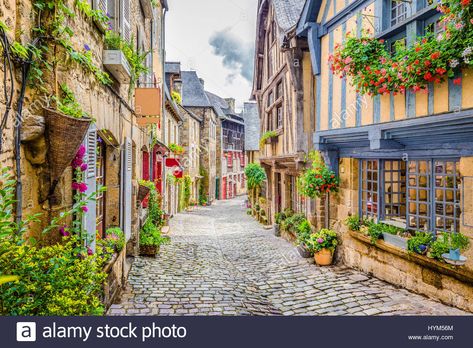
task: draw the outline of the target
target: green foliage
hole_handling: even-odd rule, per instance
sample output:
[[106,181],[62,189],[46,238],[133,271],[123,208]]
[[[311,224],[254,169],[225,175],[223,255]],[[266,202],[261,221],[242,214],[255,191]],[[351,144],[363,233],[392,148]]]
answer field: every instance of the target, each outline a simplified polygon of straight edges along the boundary
[[323,249],[328,249],[333,252],[338,244],[338,240],[336,232],[332,230],[328,229],[321,229],[321,230],[311,235],[307,242],[307,246],[309,250],[313,253],[319,252]]
[[110,19],[102,10],[98,9],[93,9],[89,1],[85,0],[75,0],[75,5],[79,12],[83,14],[86,17],[94,21],[102,24],[106,24]]
[[440,261],[444,261],[442,255],[449,252],[450,248],[450,246],[448,242],[448,238],[446,234],[443,234],[438,236],[436,240],[431,243],[430,248],[428,255],[432,258]]
[[7,239],[3,239],[0,244],[0,275],[8,274],[19,277],[19,281],[0,285],[0,315],[40,315],[57,316],[80,315],[102,315],[104,310],[100,298],[102,291],[102,285],[107,275],[102,272],[102,263],[98,255],[86,256],[78,256],[76,252],[77,239],[69,238],[64,243],[40,248],[27,244],[19,245]]
[[0,30],[4,30],[2,31],[7,32],[10,30],[8,26],[2,21],[0,19]]
[[189,175],[185,175],[183,185],[184,185],[183,189],[184,203],[186,207],[188,207],[190,203],[191,192],[191,188],[192,182],[191,178]]
[[177,144],[172,143],[168,145],[170,146],[169,147],[170,151],[177,155],[180,155],[184,153],[184,148],[181,146]]
[[60,87],[62,93],[61,100],[57,100],[57,109],[66,115],[76,118],[89,117],[91,116],[82,110],[80,105],[77,101],[74,94],[70,88],[65,84],[61,84]]
[[148,51],[142,52],[137,51],[133,43],[133,39],[129,42],[123,39],[119,33],[111,30],[106,32],[105,39],[105,44],[107,49],[112,50],[118,50],[122,51],[125,57],[130,65],[131,71],[131,79],[130,84],[129,97],[131,97],[132,92],[135,85],[138,79],[141,75],[149,72],[145,64],[147,55],[151,52]]
[[247,215],[252,215],[252,209],[250,208],[246,210]]
[[319,152],[317,151],[312,151],[309,155],[312,161],[312,168],[305,171],[298,179],[298,188],[302,196],[313,198],[319,197],[323,194],[331,192],[337,192],[339,185],[339,178],[325,164]]
[[140,232],[140,245],[147,246],[159,246],[162,244],[167,243],[170,239],[162,237],[160,229],[157,225],[153,223],[152,219],[149,216],[145,223]]
[[416,92],[422,89],[426,89],[429,83],[442,83],[448,78],[453,78],[461,69],[473,66],[473,20],[473,2],[462,0],[447,0],[438,3],[434,2],[433,6],[437,6],[437,10],[443,13],[439,24],[445,26],[445,30],[436,36],[431,31],[422,37],[418,37],[413,46],[398,42],[394,53],[385,45],[384,40],[379,40],[368,32],[363,33],[361,37],[349,36],[345,39],[343,46],[336,47],[334,55],[329,58],[332,71],[342,77],[348,76],[360,94],[377,95],[396,93],[403,93],[411,89]]
[[371,238],[371,242],[373,245],[381,238],[384,231],[384,227],[385,225],[372,222],[369,222],[368,225],[368,234]]
[[171,97],[174,102],[180,105],[182,105],[182,98],[181,94],[180,94],[176,91],[172,91],[171,93]]
[[267,179],[266,174],[263,168],[258,164],[254,163],[249,163],[245,168],[245,174],[247,181],[247,186],[249,190],[250,190],[261,187],[261,184]]
[[125,235],[123,231],[120,227],[112,227],[108,229],[107,229],[105,235],[106,233],[105,240],[109,240],[109,245],[118,253],[122,251],[125,245]]
[[277,135],[279,134],[275,131],[265,131],[267,132],[263,133],[260,139],[260,144],[259,142],[260,148],[263,148],[266,143],[267,140],[271,138],[279,136]]
[[199,172],[201,177],[199,185],[199,194],[198,201],[201,206],[208,204],[207,199],[208,195],[207,192],[209,180],[209,177],[207,172],[204,167],[201,167]]
[[409,251],[414,252],[420,254],[424,254],[432,242],[433,240],[433,234],[428,232],[416,232],[414,236],[407,241]]
[[150,219],[155,226],[161,227],[164,223],[164,217],[163,219],[164,212],[162,209],[162,198],[156,188],[156,186],[153,182],[144,180],[140,180],[139,184],[147,187],[150,189],[148,203],[148,219]]
[[303,220],[297,228],[296,235],[298,243],[301,244],[307,245],[310,238],[312,232],[312,228],[308,220]]
[[363,220],[357,215],[351,215],[353,216],[349,216],[345,221],[345,223],[349,230],[354,231],[360,231],[360,229],[363,224]]
[[285,230],[294,234],[296,234],[300,225],[305,221],[306,221],[306,216],[302,213],[297,213],[293,215],[288,217],[281,223],[281,227]]
[[0,275],[0,285],[11,282],[20,280],[18,276],[2,275],[1,277]]

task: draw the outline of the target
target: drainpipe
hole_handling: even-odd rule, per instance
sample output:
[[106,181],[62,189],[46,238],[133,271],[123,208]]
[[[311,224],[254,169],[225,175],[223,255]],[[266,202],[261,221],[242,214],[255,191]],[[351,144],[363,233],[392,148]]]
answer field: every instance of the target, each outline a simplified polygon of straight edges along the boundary
[[[161,44],[160,42],[161,49],[161,53],[162,65],[161,63],[162,79],[161,83],[162,85],[162,91],[161,95],[162,101],[162,122],[161,126],[163,137],[163,143],[166,136],[166,124],[165,101],[165,91],[164,87],[165,81],[165,62],[166,58],[165,45],[165,21],[167,10],[165,6],[163,9],[161,27]],[[167,156],[163,155],[162,174],[162,202],[163,208],[167,206],[167,195],[166,164],[166,160]]]

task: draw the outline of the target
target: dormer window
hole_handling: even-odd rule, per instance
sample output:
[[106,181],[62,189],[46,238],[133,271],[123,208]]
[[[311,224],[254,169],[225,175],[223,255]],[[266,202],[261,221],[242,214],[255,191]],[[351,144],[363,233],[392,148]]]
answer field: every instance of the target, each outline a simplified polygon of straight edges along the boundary
[[407,5],[405,1],[403,0],[392,0],[391,3],[391,26],[393,26],[401,22],[407,18]]

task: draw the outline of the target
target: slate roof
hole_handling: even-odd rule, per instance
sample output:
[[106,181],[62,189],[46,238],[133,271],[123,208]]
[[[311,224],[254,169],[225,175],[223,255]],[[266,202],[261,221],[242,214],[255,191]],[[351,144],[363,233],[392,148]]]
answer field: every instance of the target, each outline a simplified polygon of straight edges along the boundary
[[214,108],[218,117],[223,118],[225,118],[227,113],[228,113],[229,106],[227,102],[222,98],[210,92],[206,92],[206,94],[210,102]]
[[181,72],[181,63],[179,62],[166,62],[165,65],[165,73],[176,74],[180,74]]
[[204,87],[200,81],[198,76],[195,71],[181,71],[182,89],[181,93],[182,101],[182,105],[185,107],[213,107],[209,100],[205,92]]
[[244,108],[240,116],[244,119],[245,125],[245,151],[259,151],[260,129],[260,120],[258,110],[257,103],[253,102],[244,102]]
[[284,33],[286,33],[296,26],[303,11],[306,0],[272,0],[276,15],[277,23]]

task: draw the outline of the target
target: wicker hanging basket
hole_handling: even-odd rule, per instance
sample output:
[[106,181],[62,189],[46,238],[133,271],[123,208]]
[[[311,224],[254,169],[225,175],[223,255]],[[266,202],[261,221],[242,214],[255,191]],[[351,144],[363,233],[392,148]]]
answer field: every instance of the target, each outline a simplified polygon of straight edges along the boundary
[[48,157],[51,173],[51,192],[53,192],[58,182],[66,168],[70,165],[76,154],[85,136],[92,121],[92,118],[77,118],[71,117],[52,109],[44,109],[44,114],[45,118],[47,139],[49,147],[48,152]]
[[141,185],[140,183],[137,196],[137,200],[140,202],[142,202],[146,197],[150,191],[150,188],[144,185]]

